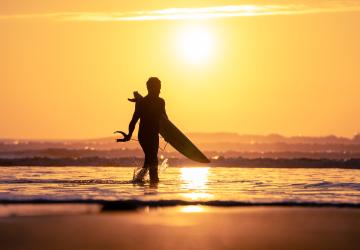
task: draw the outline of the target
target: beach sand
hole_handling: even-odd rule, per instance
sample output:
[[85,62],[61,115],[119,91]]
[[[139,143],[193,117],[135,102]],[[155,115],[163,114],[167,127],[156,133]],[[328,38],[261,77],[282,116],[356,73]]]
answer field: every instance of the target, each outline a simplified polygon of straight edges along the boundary
[[230,207],[184,206],[164,208],[145,208],[135,211],[121,211],[101,212],[96,205],[29,205],[3,205],[0,210],[2,214],[0,221],[0,249],[98,249],[189,249],[359,249],[360,239],[360,208],[343,208],[327,207],[323,208],[293,207]]

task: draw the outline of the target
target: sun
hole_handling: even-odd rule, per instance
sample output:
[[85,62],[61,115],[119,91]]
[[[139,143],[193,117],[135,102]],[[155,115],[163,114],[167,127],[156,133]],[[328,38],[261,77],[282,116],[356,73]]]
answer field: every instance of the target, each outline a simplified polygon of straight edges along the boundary
[[215,40],[213,35],[207,27],[191,26],[193,27],[187,27],[182,30],[179,34],[178,40],[178,44],[180,56],[184,58],[188,62],[194,64],[204,63],[207,62],[214,52],[214,46]]

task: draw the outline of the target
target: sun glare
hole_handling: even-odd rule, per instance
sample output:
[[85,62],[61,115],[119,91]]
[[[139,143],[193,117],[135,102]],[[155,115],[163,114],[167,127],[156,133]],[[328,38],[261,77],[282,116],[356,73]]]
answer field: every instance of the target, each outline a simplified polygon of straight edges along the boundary
[[206,62],[213,54],[214,48],[214,39],[213,35],[208,28],[204,27],[188,27],[181,31],[179,35],[178,41],[179,51],[180,54],[187,62],[195,64],[202,63]]
[[181,179],[184,183],[188,189],[194,189],[205,188],[208,180],[209,168],[205,167],[201,167],[197,168],[181,168]]
[[203,212],[205,211],[204,207],[197,205],[192,205],[188,206],[185,206],[180,208],[180,211],[184,213],[198,213]]
[[192,200],[205,200],[209,199],[213,197],[213,195],[209,193],[207,193],[207,185],[209,173],[209,168],[207,167],[201,167],[197,168],[181,168],[181,173],[182,187],[188,191],[181,194],[186,198]]

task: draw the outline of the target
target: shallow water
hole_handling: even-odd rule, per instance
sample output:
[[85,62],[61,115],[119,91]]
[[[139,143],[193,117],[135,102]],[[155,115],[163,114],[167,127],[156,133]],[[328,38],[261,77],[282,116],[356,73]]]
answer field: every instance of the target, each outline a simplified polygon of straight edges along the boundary
[[276,202],[301,202],[332,203],[336,204],[349,203],[360,204],[360,170],[333,169],[277,168],[232,168],[218,167],[214,168],[200,167],[167,168],[160,176],[161,182],[156,186],[151,186],[148,182],[140,185],[131,183],[134,167],[0,167],[0,200],[32,200],[36,199],[55,200],[107,200],[114,201],[134,199],[143,201],[174,200],[197,201],[211,201],[215,200],[260,203],[265,202],[269,203]]

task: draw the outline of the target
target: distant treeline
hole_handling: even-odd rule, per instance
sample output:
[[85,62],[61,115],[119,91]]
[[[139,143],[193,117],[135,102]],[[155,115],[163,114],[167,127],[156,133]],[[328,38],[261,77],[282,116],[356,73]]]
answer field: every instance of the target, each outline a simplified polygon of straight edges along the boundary
[[[200,164],[184,158],[169,158],[167,163],[171,166],[198,166],[225,167],[246,167],[269,168],[335,168],[360,169],[360,158],[348,159],[311,159],[307,158],[285,159],[281,158],[277,159],[269,158],[260,158],[252,159],[239,157],[235,158],[227,158],[222,157],[212,160],[211,164]],[[4,158],[0,158],[0,166],[142,166],[143,158],[131,157],[113,158],[91,157],[84,157],[78,158],[74,157],[62,158],[34,157],[29,158],[18,158],[14,159]]]

